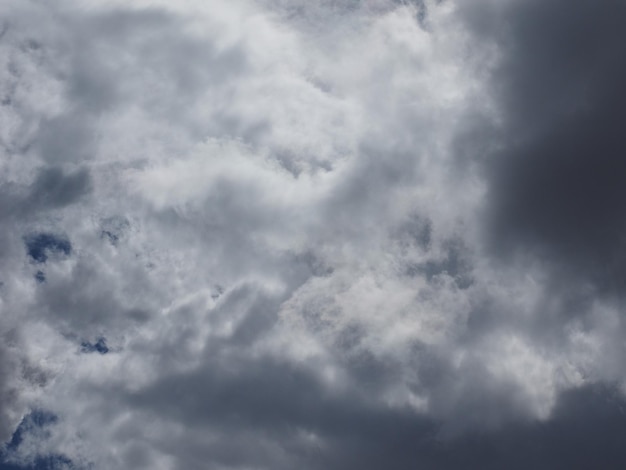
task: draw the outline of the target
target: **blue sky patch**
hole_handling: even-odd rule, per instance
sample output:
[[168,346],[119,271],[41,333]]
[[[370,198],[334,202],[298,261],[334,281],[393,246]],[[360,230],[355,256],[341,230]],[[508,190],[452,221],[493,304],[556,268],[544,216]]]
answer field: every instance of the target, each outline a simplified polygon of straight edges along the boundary
[[25,237],[25,243],[28,255],[37,263],[45,263],[47,260],[50,253],[60,253],[68,256],[71,252],[71,245],[70,241],[63,237],[48,233],[39,233]]
[[90,343],[92,342],[85,341],[81,343],[81,352],[86,353],[90,353],[97,352],[101,354],[105,354],[109,352],[109,348],[106,344],[106,339],[103,337],[99,337],[95,343]]
[[34,410],[23,418],[5,449],[0,451],[0,470],[55,470],[73,468],[71,460],[61,454],[41,455],[36,455],[30,462],[24,463],[19,463],[11,456],[16,452],[23,441],[26,434],[45,432],[45,428],[55,424],[58,420],[57,416],[44,410]]

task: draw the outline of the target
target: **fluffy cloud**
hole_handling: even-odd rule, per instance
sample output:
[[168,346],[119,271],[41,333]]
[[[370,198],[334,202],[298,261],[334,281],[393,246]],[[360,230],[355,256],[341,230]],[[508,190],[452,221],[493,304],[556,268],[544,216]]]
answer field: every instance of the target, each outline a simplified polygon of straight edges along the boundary
[[[621,24],[626,14],[623,2],[456,1],[289,1],[73,2],[6,1],[0,37],[0,224],[0,402],[4,465],[69,468],[232,469],[261,468],[458,468],[460,464],[488,468],[572,468],[562,449],[583,439],[578,423],[606,431],[624,429],[624,420],[611,414],[621,406],[624,373],[621,316],[623,258],[621,133],[624,71]],[[619,442],[597,438],[578,445],[612,468],[624,457]]]

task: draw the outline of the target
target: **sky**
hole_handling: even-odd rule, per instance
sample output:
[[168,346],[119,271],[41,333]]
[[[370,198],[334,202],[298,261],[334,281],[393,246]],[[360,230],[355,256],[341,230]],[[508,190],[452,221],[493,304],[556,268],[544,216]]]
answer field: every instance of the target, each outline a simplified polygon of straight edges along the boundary
[[85,469],[207,470],[619,469],[626,460],[626,131],[626,2],[622,0],[115,0],[0,0],[0,470]]

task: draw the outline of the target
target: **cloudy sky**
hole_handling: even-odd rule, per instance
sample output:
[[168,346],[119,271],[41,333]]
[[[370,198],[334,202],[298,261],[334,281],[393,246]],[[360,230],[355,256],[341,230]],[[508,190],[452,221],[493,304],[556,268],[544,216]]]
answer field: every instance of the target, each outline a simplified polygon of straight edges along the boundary
[[274,470],[553,469],[622,468],[626,457],[626,92],[626,2],[622,0],[75,0],[0,0],[0,469]]

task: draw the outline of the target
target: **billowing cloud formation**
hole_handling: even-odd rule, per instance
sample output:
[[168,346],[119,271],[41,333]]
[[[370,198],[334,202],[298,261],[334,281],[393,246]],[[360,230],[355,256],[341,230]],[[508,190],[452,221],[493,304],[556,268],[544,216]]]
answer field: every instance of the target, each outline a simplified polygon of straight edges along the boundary
[[6,468],[266,469],[424,468],[618,468],[622,460],[624,364],[622,314],[624,263],[623,107],[626,64],[622,51],[626,5],[621,1],[490,1],[292,0],[181,2],[60,1],[52,3],[7,0],[0,36],[0,224],[0,431]]

